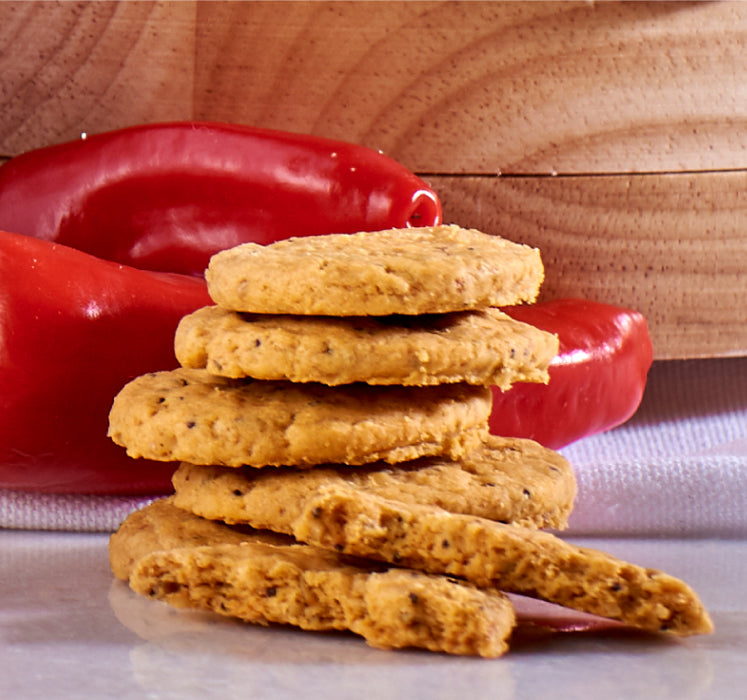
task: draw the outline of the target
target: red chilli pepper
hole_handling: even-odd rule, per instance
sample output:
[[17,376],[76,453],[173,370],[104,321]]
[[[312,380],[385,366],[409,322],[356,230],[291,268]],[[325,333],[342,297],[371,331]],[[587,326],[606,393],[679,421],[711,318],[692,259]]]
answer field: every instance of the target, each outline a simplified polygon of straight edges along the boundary
[[249,241],[263,244],[293,236],[433,225],[441,222],[441,205],[433,189],[403,166],[375,150],[323,138],[242,126],[204,122],[179,122],[131,127],[33,151],[14,157],[0,168],[0,228],[73,247],[96,256],[138,268],[201,275],[213,253]]
[[653,356],[653,350],[645,319],[639,312],[595,302],[575,299],[566,299],[537,304],[503,308],[505,312],[514,318],[559,335],[559,354],[550,364],[548,385],[518,383],[505,393],[493,387],[493,407],[490,419],[490,431],[498,435],[531,438],[550,448],[558,449],[583,437],[605,431],[621,424],[631,417],[640,404]]
[[180,317],[210,302],[204,282],[191,276],[143,271],[102,260],[80,251],[25,236],[0,231],[0,453],[0,488],[66,493],[155,493],[169,491],[173,465],[128,458],[107,436],[108,415],[113,397],[129,379],[146,372],[178,366],[173,351],[173,336]]

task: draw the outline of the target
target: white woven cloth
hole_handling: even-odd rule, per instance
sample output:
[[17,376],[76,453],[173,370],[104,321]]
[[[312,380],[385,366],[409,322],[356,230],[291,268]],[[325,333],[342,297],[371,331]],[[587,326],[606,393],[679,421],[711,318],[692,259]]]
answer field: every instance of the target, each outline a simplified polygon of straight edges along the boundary
[[574,466],[578,480],[579,492],[570,523],[570,531],[577,534],[734,537],[747,535],[747,358],[657,362],[652,369],[642,405],[634,417],[618,429],[582,440],[562,450]]
[[[747,535],[747,357],[739,358],[661,362],[653,366],[641,408],[629,422],[615,430],[579,441],[561,451],[575,467],[579,490],[567,535],[603,535],[736,537]],[[82,531],[113,531],[128,514],[151,500],[146,498],[59,496],[0,491],[0,528]]]

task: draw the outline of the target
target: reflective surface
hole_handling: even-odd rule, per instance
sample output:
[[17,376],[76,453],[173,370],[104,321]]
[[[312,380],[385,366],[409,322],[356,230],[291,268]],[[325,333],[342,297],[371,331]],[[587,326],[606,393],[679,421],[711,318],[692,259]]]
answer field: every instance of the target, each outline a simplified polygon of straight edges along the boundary
[[573,540],[684,578],[701,595],[718,628],[713,636],[673,640],[645,635],[603,624],[599,627],[572,613],[517,598],[519,610],[571,631],[560,632],[538,625],[521,625],[508,655],[496,660],[453,657],[417,651],[380,651],[348,633],[309,633],[281,627],[256,627],[206,614],[178,611],[135,595],[125,584],[113,580],[108,568],[107,535],[0,531],[0,698],[221,698],[413,698],[436,700],[469,696],[470,700],[551,697],[576,698],[741,698],[747,696],[747,666],[746,541],[710,540]]

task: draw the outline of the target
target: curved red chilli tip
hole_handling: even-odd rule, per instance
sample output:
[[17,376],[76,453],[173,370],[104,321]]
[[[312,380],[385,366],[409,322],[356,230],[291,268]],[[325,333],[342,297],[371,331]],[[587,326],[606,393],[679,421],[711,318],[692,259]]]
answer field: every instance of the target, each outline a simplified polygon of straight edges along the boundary
[[412,197],[413,209],[407,220],[407,227],[435,226],[441,223],[442,215],[441,204],[436,195],[431,191],[422,189],[415,192]]

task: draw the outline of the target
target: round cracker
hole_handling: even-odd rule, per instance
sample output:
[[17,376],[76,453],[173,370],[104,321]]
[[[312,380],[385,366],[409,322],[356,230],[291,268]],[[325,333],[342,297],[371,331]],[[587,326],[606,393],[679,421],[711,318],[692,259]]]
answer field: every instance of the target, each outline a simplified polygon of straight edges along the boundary
[[423,456],[445,454],[455,458],[474,448],[486,434],[491,402],[490,388],[463,384],[428,387],[377,387],[359,384],[331,388],[318,384],[237,380],[212,376],[203,370],[181,369],[145,374],[127,383],[115,398],[109,417],[109,434],[114,442],[126,448],[130,456],[161,460],[237,466],[295,465],[308,466],[324,463],[362,464],[380,460],[392,463]]
[[210,296],[220,306],[232,310],[256,313],[342,316],[440,313],[518,304],[535,301],[544,276],[539,250],[474,230],[445,225],[441,226],[290,238],[264,246],[250,242],[218,253],[211,259],[206,275]]
[[248,377],[265,380],[286,380],[294,382],[317,382],[332,386],[360,382],[371,384],[417,386],[464,382],[472,384],[495,385],[506,391],[515,382],[548,382],[548,367],[558,348],[557,336],[511,318],[497,309],[411,317],[331,317],[245,314],[211,306],[199,309],[181,320],[175,336],[175,353],[182,367],[206,368],[211,374],[235,378]]

